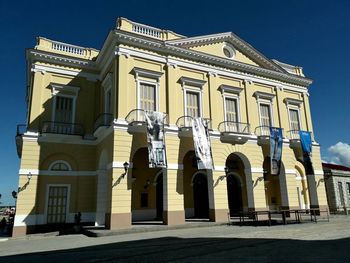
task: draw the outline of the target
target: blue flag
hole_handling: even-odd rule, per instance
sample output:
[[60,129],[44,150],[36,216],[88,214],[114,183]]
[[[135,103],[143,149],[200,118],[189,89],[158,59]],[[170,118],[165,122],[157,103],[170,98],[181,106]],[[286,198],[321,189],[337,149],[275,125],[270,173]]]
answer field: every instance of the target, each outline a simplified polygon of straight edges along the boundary
[[303,152],[306,153],[310,154],[312,150],[312,144],[311,133],[307,131],[304,131],[300,130],[299,132],[300,140]]
[[303,151],[303,155],[304,163],[306,174],[314,174],[314,172],[311,157],[312,148],[312,144],[311,133],[307,131],[299,131],[300,140],[302,149]]
[[281,159],[282,155],[283,139],[282,132],[282,128],[280,128],[270,127],[270,148],[271,168],[271,174],[274,175],[278,175],[280,171]]

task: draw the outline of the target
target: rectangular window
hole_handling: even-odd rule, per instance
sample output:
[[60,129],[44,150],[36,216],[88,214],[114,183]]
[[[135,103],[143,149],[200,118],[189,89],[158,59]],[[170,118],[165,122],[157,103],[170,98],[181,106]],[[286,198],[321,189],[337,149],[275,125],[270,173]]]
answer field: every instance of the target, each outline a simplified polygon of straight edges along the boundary
[[56,99],[55,106],[55,116],[54,120],[55,122],[68,123],[72,123],[73,115],[73,98],[58,96],[56,96],[55,99]]
[[49,187],[48,205],[47,210],[47,224],[65,223],[66,219],[67,202],[68,188],[69,187]]
[[262,104],[261,102],[260,107],[260,114],[261,130],[261,134],[259,135],[265,136],[269,136],[270,134],[270,128],[268,127],[272,126],[271,113],[271,111],[270,104]]
[[186,112],[187,116],[196,117],[200,117],[200,108],[199,93],[197,92],[186,91]]
[[289,109],[290,119],[291,130],[295,131],[299,131],[300,129],[299,115],[299,111],[295,109]]
[[338,182],[338,187],[339,193],[340,203],[343,207],[345,205],[344,194],[343,189],[342,182]]
[[349,205],[350,203],[350,183],[346,183],[347,187],[348,202]]
[[226,114],[226,121],[234,122],[238,122],[237,107],[237,99],[231,98],[225,98]]
[[268,104],[260,104],[260,112],[261,126],[268,126],[268,127],[272,126],[271,117],[270,105]]
[[151,84],[144,83],[140,83],[140,107],[142,110],[149,111],[156,111],[156,86]]

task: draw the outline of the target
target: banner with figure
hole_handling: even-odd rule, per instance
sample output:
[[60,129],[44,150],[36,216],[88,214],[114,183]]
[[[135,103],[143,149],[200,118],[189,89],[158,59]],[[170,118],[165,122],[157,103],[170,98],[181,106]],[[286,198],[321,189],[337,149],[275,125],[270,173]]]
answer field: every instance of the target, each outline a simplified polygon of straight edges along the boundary
[[162,167],[166,167],[166,156],[165,152],[164,133],[164,113],[160,112],[145,112],[145,119],[147,126],[147,135],[149,163],[149,168]]
[[314,174],[314,172],[311,157],[312,148],[312,144],[311,133],[307,131],[301,131],[300,129],[299,133],[301,145],[303,153],[304,162],[306,175],[307,174]]
[[193,118],[192,122],[192,126],[194,145],[195,152],[197,159],[197,163],[198,169],[213,169],[211,150],[209,135],[207,124],[207,122],[202,118]]
[[270,127],[270,149],[271,169],[271,175],[277,175],[280,173],[281,159],[282,155],[283,139],[282,132],[282,128],[280,128]]

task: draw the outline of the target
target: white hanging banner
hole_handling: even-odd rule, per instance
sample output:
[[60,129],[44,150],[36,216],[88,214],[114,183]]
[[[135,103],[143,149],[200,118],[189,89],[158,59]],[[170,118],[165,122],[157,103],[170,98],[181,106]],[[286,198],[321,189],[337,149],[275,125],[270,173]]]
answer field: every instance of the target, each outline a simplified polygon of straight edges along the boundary
[[193,118],[192,123],[193,138],[194,144],[195,153],[197,158],[197,163],[198,169],[213,169],[213,164],[212,159],[210,142],[209,138],[209,134],[206,120],[202,118]]
[[164,113],[160,112],[145,112],[145,119],[147,126],[147,138],[148,146],[149,166],[150,168],[161,167],[166,167],[166,156],[165,152],[164,133],[164,117],[165,119]]

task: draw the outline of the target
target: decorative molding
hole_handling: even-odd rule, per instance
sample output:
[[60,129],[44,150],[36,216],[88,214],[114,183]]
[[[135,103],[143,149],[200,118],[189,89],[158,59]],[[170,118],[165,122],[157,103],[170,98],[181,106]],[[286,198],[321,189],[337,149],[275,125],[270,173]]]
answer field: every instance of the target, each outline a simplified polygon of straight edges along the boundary
[[193,86],[202,88],[206,82],[207,81],[201,80],[185,77],[181,77],[179,80],[182,85],[185,86],[190,85],[188,86]]
[[287,106],[290,105],[294,105],[299,106],[304,102],[301,100],[290,98],[286,98],[285,97],[284,102]]
[[79,76],[91,81],[96,81],[99,79],[99,75],[97,74],[89,73],[75,70],[56,68],[58,67],[53,67],[45,65],[46,66],[43,65],[33,64],[31,70],[32,72],[41,71],[59,74],[66,75],[74,77]]
[[54,96],[58,94],[63,91],[74,93],[75,96],[77,96],[80,90],[80,88],[78,87],[72,86],[61,84],[54,83],[50,83],[50,84],[52,91],[52,95]]
[[237,95],[241,94],[240,93],[243,89],[243,88],[231,86],[223,84],[219,86],[219,90],[220,89],[222,94],[225,93],[232,93]]
[[123,56],[126,58],[129,58],[130,56],[130,55],[126,50],[121,48],[119,46],[115,47],[114,54],[114,55]]
[[252,94],[255,96],[257,100],[262,99],[264,99],[272,101],[273,99],[273,98],[277,95],[268,93],[257,91]]
[[148,78],[157,79],[158,82],[160,78],[163,74],[163,72],[158,72],[135,67],[133,70],[134,74],[135,72],[135,77],[136,79],[140,77],[144,77]]

